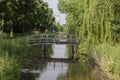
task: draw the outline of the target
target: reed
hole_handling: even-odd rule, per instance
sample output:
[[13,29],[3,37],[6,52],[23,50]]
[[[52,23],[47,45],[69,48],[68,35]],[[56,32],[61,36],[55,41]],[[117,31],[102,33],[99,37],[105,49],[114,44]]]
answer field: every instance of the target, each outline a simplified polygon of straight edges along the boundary
[[19,80],[20,78],[20,72],[21,74],[20,70],[22,66],[28,62],[31,57],[31,53],[32,55],[35,51],[35,49],[32,49],[27,43],[24,39],[20,38],[15,38],[17,39],[0,39],[0,65],[1,63],[0,68],[0,80]]
[[20,78],[20,72],[21,74],[20,70],[20,66],[16,59],[14,58],[10,58],[6,55],[7,56],[0,56],[0,65],[1,63],[0,68],[0,80],[19,80]]

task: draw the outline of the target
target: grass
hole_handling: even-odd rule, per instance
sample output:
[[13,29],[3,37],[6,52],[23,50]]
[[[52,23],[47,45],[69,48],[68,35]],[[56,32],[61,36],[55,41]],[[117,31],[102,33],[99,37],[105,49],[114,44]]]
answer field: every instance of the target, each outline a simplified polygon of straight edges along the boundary
[[20,66],[16,59],[15,58],[11,58],[7,56],[5,57],[1,56],[0,59],[0,65],[1,63],[0,70],[0,80],[19,80],[20,78],[20,72],[21,74],[20,70]]
[[[78,55],[80,59],[79,58],[81,66],[83,64],[85,66],[87,65],[86,62],[90,62],[90,64],[94,63],[100,66],[103,72],[104,70],[105,72],[108,76],[113,76],[111,77],[116,79],[114,80],[120,80],[120,57],[119,59],[120,55],[120,44],[116,42],[116,43],[113,44],[112,42],[107,42],[94,44],[92,45],[91,43],[90,47],[87,42],[88,41],[84,41],[81,45],[78,46],[78,50],[76,55]],[[91,60],[92,62],[89,61]],[[94,64],[93,65],[94,67]]]
[[37,51],[35,49],[30,47],[27,43],[27,41],[28,39],[23,38],[25,37],[18,37],[20,38],[10,39],[10,38],[2,40],[0,37],[0,80],[18,80],[20,79],[20,75],[21,71],[20,73],[20,68],[30,60],[27,59],[30,59],[32,54]]
[[[33,47],[29,45],[28,46],[28,41],[30,38],[30,36],[20,36],[13,39],[9,38],[7,38],[1,39],[0,37],[0,80],[19,80],[20,78],[20,69],[28,63],[29,63],[29,61],[32,57],[36,56],[34,57],[40,57],[41,49],[43,47],[39,46],[35,46]],[[47,48],[47,52],[50,53],[51,53],[51,46],[48,46]],[[50,56],[50,54],[46,55],[49,56]],[[5,35],[4,37],[6,37]]]
[[119,80],[120,78],[119,73],[120,75],[120,57],[119,59],[120,55],[120,44],[118,44],[112,45],[107,43],[103,43],[99,45],[94,48],[94,52],[96,56],[96,59],[99,58],[99,62],[102,67],[102,69],[103,69],[107,72],[114,76],[116,79],[114,80]]
[[3,39],[5,40],[0,39],[0,65],[1,63],[0,68],[0,80],[19,80],[20,78],[20,72],[21,74],[20,70],[22,61],[22,59],[24,60],[23,56],[24,57],[25,57],[29,55],[30,53],[28,55],[28,51],[30,50],[28,46],[27,48],[27,46],[23,41],[8,39]]

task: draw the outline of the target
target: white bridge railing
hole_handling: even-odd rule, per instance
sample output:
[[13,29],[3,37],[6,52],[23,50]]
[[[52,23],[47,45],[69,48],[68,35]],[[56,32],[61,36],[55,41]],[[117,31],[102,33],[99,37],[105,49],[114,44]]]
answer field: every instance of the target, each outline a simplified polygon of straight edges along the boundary
[[36,35],[32,35],[30,39],[30,44],[39,43],[40,44],[41,42],[41,44],[45,43],[43,44],[47,43],[46,44],[51,43],[55,43],[58,44],[56,43],[60,44],[58,43],[69,44],[79,44],[80,40],[81,39],[77,38],[73,35],[69,35],[63,34],[65,35],[61,34],[40,34]]

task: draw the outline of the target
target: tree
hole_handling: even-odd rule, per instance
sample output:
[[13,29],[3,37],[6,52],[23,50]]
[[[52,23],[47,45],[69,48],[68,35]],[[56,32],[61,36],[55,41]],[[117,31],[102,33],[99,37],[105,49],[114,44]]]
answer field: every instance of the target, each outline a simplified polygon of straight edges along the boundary
[[5,19],[5,23],[4,32],[9,32],[14,33],[12,32],[19,33],[29,32],[35,29],[37,25],[37,27],[41,30],[39,31],[43,32],[46,30],[44,29],[50,29],[51,26],[54,21],[54,18],[52,14],[53,14],[52,9],[48,8],[48,4],[44,2],[41,0],[29,0],[31,1],[25,0],[4,0],[6,1],[2,0],[4,1],[0,1],[0,12],[5,12],[6,14]]
[[[119,10],[120,10],[118,6],[120,2],[119,0],[111,1],[113,0],[58,0],[60,1],[58,7],[59,5],[59,10],[60,10],[65,13],[67,14],[67,29],[69,33],[80,35],[85,39],[86,38],[90,41],[97,42],[97,40],[99,44],[99,42],[110,41],[112,40],[112,34],[111,30],[113,30],[110,28],[114,27],[110,24],[112,24],[111,20],[113,20],[113,21],[117,19],[118,18],[119,20],[119,13],[120,15]],[[118,19],[117,23],[119,21]],[[117,30],[119,30],[118,28]]]
[[67,19],[66,17],[67,21],[66,22],[67,32],[71,34],[76,34],[76,29],[80,27],[82,25],[83,19],[83,10],[84,12],[83,7],[83,0],[59,0],[59,2],[58,7],[60,11],[66,13],[67,15]]
[[120,1],[119,0],[115,0],[114,5],[114,11],[115,19],[111,21],[112,25],[112,36],[113,36],[115,41],[120,41]]

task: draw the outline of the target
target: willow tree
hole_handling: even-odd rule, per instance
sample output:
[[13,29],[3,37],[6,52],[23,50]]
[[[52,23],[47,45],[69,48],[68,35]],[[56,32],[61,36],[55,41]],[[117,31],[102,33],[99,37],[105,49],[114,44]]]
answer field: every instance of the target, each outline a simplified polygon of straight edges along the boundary
[[72,34],[76,34],[76,29],[80,27],[82,25],[83,19],[83,10],[84,12],[83,7],[83,0],[59,0],[59,2],[58,7],[60,11],[67,14],[67,16],[66,21],[67,19],[66,24],[66,28],[68,33]]
[[83,27],[83,36],[86,36],[88,39],[89,40],[93,42],[95,41],[96,42],[102,42],[106,41],[111,40],[111,24],[110,20],[113,20],[114,18],[113,3],[113,1],[111,0],[84,0],[84,15],[82,29]]
[[112,36],[113,36],[115,41],[120,42],[120,0],[115,0],[114,5],[114,11],[115,19],[111,21],[112,23]]
[[114,9],[115,1],[118,1],[116,0],[87,0],[60,0],[59,7],[59,9],[63,12],[68,14],[67,17],[67,21],[68,31],[74,33],[72,34],[78,33],[85,39],[89,40],[87,41],[97,42],[99,43],[107,41],[111,41],[111,29],[112,25],[111,24],[111,20],[114,20],[115,16],[114,11],[115,13]]
[[[111,31],[113,26],[111,21],[116,19],[115,8],[114,10],[116,3],[120,2],[119,0],[58,0],[60,1],[58,6],[61,11],[67,14],[67,27],[68,33],[77,34],[77,36],[81,36],[82,38],[82,42],[79,47],[78,49],[78,53],[87,53],[88,50],[91,49],[92,45],[95,46],[93,45],[99,44],[105,42],[111,42],[113,37],[112,36],[112,31]],[[117,14],[119,13],[116,10]]]

